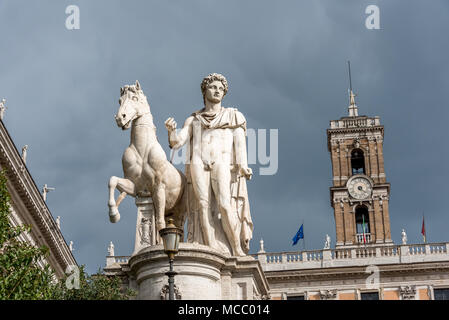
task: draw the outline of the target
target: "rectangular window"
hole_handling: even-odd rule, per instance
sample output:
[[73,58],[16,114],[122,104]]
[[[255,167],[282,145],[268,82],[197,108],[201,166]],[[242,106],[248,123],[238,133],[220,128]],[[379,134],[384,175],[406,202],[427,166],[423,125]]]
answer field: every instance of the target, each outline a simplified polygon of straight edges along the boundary
[[295,296],[287,296],[287,300],[305,300],[305,299],[304,295],[299,295]]
[[361,300],[379,300],[379,296],[378,292],[362,292],[361,295]]
[[437,300],[449,300],[449,288],[443,288],[439,289],[434,289],[434,299]]

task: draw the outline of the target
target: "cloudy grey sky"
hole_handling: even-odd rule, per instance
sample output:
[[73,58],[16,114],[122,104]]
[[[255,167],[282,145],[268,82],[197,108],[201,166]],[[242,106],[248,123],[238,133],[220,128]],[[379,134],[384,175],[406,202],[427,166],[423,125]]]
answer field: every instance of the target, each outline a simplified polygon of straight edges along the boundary
[[[199,83],[210,72],[224,73],[231,87],[223,105],[236,107],[245,114],[250,128],[279,129],[279,171],[273,176],[255,175],[248,185],[252,215],[255,226],[251,252],[257,252],[259,239],[264,238],[267,252],[300,249],[291,245],[291,239],[304,219],[307,249],[321,249],[327,232],[335,240],[333,212],[329,202],[329,187],[331,183],[331,165],[326,142],[326,130],[330,120],[346,115],[348,81],[346,60],[351,60],[354,88],[360,113],[380,117],[385,129],[385,168],[391,187],[390,215],[393,240],[399,243],[401,229],[406,228],[410,242],[420,242],[421,216],[425,212],[429,242],[448,241],[449,216],[447,207],[449,146],[447,142],[449,69],[448,56],[449,2],[444,0],[422,1],[363,1],[357,0],[249,1],[110,1],[28,1],[9,0],[0,2],[0,97],[6,97],[8,109],[4,121],[18,149],[29,144],[27,166],[39,187],[46,183],[57,188],[48,195],[48,205],[53,215],[62,217],[62,231],[67,241],[73,240],[77,260],[92,272],[104,265],[108,241],[114,241],[117,255],[129,255],[133,250],[136,214],[133,198],[126,199],[121,207],[122,219],[117,225],[109,223],[107,211],[107,182],[111,175],[122,176],[121,156],[129,141],[129,132],[123,132],[114,123],[113,114],[118,110],[119,87],[139,80],[151,105],[159,140],[168,154],[165,119],[172,115],[180,124],[193,111],[203,106]],[[81,29],[69,31],[65,27],[65,8],[72,3],[80,7]],[[365,29],[365,8],[371,4],[379,5],[381,30]],[[252,165],[253,171],[258,172],[259,165]]]

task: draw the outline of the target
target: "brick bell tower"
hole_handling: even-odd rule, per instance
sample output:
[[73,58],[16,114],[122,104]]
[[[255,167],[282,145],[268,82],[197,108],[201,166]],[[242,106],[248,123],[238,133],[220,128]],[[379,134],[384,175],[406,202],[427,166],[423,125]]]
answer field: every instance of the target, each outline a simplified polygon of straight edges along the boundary
[[350,96],[349,115],[338,120],[330,120],[330,127],[327,131],[328,147],[331,156],[333,179],[333,184],[330,188],[330,198],[334,213],[336,228],[336,247],[367,246],[374,244],[392,244],[388,204],[389,204],[390,184],[386,182],[386,177],[384,168],[383,147],[384,128],[380,123],[379,117],[359,116],[354,94],[350,88]]

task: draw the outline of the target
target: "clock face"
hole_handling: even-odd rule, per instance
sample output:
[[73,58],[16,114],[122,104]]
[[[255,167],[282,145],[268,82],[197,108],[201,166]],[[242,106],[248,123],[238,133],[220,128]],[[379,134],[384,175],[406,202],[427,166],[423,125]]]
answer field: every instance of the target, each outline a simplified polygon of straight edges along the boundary
[[348,182],[348,190],[351,196],[356,199],[365,199],[371,196],[372,192],[372,187],[370,182],[367,178],[360,176],[359,177],[355,177]]

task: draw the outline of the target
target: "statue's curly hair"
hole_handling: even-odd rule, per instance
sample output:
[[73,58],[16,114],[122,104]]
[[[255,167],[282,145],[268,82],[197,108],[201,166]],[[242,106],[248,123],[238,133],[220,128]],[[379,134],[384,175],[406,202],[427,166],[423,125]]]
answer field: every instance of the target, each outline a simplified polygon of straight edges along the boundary
[[223,84],[224,88],[224,95],[222,96],[225,96],[228,90],[228,84],[226,78],[221,74],[215,73],[211,73],[202,80],[201,86],[201,90],[203,97],[203,101],[205,104],[205,93],[208,85],[214,81],[219,81]]

